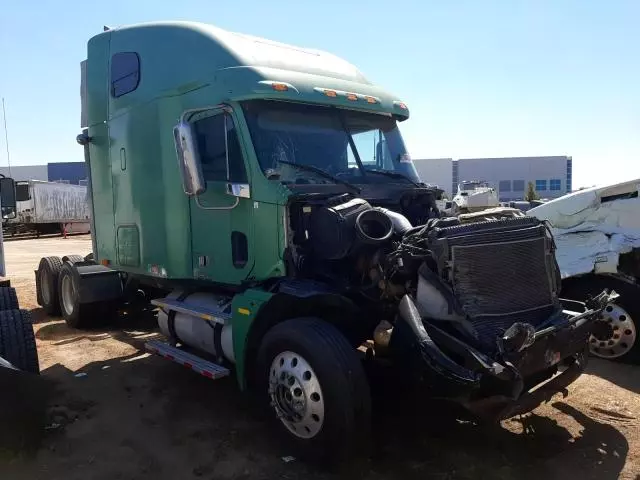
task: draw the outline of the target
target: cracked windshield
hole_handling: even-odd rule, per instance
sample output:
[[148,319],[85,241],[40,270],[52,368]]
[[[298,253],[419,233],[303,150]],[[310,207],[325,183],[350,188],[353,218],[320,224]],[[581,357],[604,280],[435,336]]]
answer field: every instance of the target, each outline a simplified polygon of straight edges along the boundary
[[419,183],[419,178],[407,152],[402,137],[394,119],[386,116],[308,105],[268,102],[246,102],[243,107],[259,163],[268,178],[295,184],[314,184],[347,182],[357,184],[384,183],[394,182]]

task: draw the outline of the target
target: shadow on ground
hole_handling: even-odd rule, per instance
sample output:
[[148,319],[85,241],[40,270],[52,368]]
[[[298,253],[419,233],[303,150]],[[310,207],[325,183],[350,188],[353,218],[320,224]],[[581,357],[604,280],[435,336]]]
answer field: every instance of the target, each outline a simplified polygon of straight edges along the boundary
[[[49,430],[39,451],[28,458],[17,458],[0,464],[0,478],[23,479],[111,479],[115,478],[158,479],[192,478],[217,479],[395,479],[478,479],[618,479],[629,449],[626,439],[615,427],[597,421],[563,401],[552,405],[558,415],[545,416],[530,414],[514,420],[521,425],[521,434],[498,426],[488,427],[458,420],[453,412],[439,405],[403,396],[391,391],[376,397],[374,414],[375,450],[371,459],[338,473],[321,472],[298,461],[287,463],[281,459],[291,453],[286,447],[276,444],[264,421],[256,415],[245,396],[240,393],[233,378],[212,381],[162,359],[143,354],[143,344],[155,330],[156,323],[150,315],[135,316],[135,323],[121,317],[119,326],[127,330],[97,330],[89,332],[83,338],[101,338],[106,335],[134,346],[141,351],[126,357],[88,364],[79,376],[60,365],[55,365],[41,373],[56,385],[49,398],[48,417]],[[39,337],[62,342],[77,341],[63,323],[54,322],[39,329]],[[580,426],[581,432],[576,437],[554,419],[568,415]]]

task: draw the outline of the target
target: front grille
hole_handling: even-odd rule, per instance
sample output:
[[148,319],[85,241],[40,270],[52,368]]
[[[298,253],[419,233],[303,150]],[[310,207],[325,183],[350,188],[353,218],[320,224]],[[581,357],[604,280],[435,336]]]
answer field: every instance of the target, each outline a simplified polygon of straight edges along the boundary
[[465,312],[471,317],[504,315],[544,308],[553,305],[553,295],[547,272],[546,239],[544,237],[517,241],[452,247],[452,259],[454,290]]
[[442,272],[448,277],[460,306],[475,329],[479,340],[487,346],[496,346],[496,338],[515,322],[526,322],[536,327],[549,318],[557,309],[558,303],[555,290],[554,261],[551,242],[544,224],[532,218],[517,218],[463,225],[440,229],[430,240],[431,246]]

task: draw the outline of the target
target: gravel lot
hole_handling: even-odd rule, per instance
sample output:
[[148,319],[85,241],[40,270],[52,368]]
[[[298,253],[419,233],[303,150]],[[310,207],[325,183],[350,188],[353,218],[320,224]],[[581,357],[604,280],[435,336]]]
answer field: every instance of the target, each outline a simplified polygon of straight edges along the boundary
[[462,422],[427,404],[398,409],[382,401],[375,412],[376,450],[372,460],[339,473],[319,472],[297,461],[285,462],[282,458],[290,453],[273,442],[263,421],[254,414],[232,379],[211,381],[164,360],[144,354],[143,342],[156,334],[153,318],[122,319],[115,328],[82,332],[69,329],[60,319],[47,319],[36,306],[33,271],[42,255],[87,254],[92,247],[88,236],[12,241],[5,244],[8,274],[19,295],[21,306],[33,310],[42,374],[54,386],[49,401],[50,422],[60,427],[49,429],[40,448],[36,452],[0,462],[0,479],[184,479],[193,478],[216,479],[330,479],[334,478],[399,479],[425,478],[572,479],[640,479],[640,368],[593,360],[586,373],[567,392],[526,416],[510,419],[494,429]]

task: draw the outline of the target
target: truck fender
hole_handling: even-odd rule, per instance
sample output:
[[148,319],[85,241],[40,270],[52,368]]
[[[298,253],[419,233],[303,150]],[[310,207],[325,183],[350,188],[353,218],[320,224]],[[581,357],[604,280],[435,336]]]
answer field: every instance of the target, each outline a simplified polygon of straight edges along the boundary
[[[360,329],[366,322],[360,322],[357,315],[360,311],[353,302],[341,295],[332,292],[330,288],[315,282],[294,281],[295,287],[290,282],[284,282],[272,293],[261,290],[249,290],[235,297],[232,305],[233,321],[233,339],[238,381],[242,389],[252,386],[256,356],[262,339],[268,330],[284,320],[312,316],[323,319],[337,327],[352,345],[358,345],[361,335]],[[254,299],[254,294],[261,294]]]
[[78,295],[80,304],[117,300],[122,297],[122,284],[120,276],[118,272],[102,265],[84,262],[78,262],[73,264],[73,271],[79,287]]

